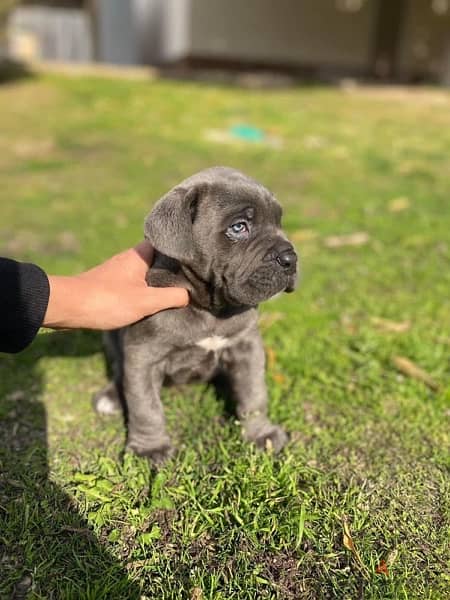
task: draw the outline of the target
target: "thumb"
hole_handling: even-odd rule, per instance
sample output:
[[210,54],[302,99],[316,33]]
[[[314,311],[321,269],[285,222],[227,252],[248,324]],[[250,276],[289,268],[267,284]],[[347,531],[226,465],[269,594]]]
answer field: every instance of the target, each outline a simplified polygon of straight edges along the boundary
[[188,305],[189,301],[189,295],[186,289],[182,288],[169,287],[165,288],[149,287],[145,291],[145,300],[143,309],[146,315],[150,315],[162,310],[169,308],[183,307]]

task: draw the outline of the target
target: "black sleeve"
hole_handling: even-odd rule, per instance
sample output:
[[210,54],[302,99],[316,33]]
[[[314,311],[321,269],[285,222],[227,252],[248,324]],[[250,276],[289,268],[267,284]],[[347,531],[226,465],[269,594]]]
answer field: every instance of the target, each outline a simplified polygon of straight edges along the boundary
[[44,271],[36,265],[27,263],[21,263],[5,258],[0,258],[0,351],[14,353],[23,350],[35,337],[43,321],[48,305],[50,290],[48,278]]

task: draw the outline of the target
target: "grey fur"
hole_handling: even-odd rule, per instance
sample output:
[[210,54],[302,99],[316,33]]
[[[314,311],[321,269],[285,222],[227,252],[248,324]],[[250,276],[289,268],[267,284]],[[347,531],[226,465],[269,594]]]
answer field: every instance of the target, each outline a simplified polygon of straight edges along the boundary
[[[281,291],[292,291],[296,283],[296,258],[293,248],[281,230],[281,209],[274,197],[265,187],[234,169],[214,166],[185,180],[162,198],[145,220],[145,234],[157,251],[147,279],[152,286],[179,286],[189,289],[191,301],[188,307],[164,311],[108,335],[108,349],[115,365],[113,382],[95,396],[94,405],[99,412],[109,412],[119,408],[119,398],[122,391],[128,414],[128,448],[157,464],[171,455],[172,447],[166,429],[160,391],[164,383],[185,383],[195,380],[210,381],[219,373],[225,375],[234,400],[245,438],[263,448],[270,446],[278,452],[286,442],[287,436],[281,427],[270,422],[267,415],[268,401],[265,380],[265,359],[263,346],[257,325],[257,304]],[[229,226],[242,218],[250,229],[249,238],[237,240]],[[283,262],[280,258],[283,254],[289,257]]]

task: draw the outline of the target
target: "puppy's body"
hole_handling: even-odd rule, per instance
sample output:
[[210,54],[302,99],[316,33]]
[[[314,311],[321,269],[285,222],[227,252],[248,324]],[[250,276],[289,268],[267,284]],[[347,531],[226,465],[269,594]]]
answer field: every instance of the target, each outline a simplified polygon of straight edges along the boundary
[[96,396],[95,405],[100,412],[110,412],[118,402],[117,390],[123,390],[128,412],[128,447],[141,455],[147,456],[154,462],[160,462],[170,454],[171,446],[166,432],[160,390],[163,384],[210,381],[218,374],[225,376],[247,439],[263,447],[269,444],[278,451],[287,439],[283,430],[269,421],[267,414],[267,392],[264,378],[265,362],[263,346],[257,326],[257,303],[285,289],[289,292],[295,286],[296,268],[295,253],[280,229],[281,210],[273,197],[265,188],[233,169],[215,168],[201,172],[182,183],[159,202],[146,221],[146,234],[157,250],[154,262],[147,279],[152,286],[183,286],[189,290],[191,301],[186,308],[164,311],[109,335],[109,347],[115,363],[115,382]]

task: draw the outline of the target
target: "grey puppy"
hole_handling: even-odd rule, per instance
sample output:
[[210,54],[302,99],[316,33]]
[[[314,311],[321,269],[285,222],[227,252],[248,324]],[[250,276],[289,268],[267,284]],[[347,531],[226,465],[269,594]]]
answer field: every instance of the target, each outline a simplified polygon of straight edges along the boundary
[[265,381],[265,354],[257,323],[256,305],[280,292],[294,290],[297,277],[297,255],[281,229],[281,207],[270,192],[260,184],[236,170],[224,167],[214,167],[193,175],[167,193],[155,206],[145,221],[145,236],[157,251],[146,281],[153,286],[176,286],[188,288],[191,302],[186,308],[167,310],[107,335],[107,352],[114,365],[114,380],[94,397],[94,406],[99,413],[110,413],[121,409],[120,397],[125,400],[128,417],[128,448],[158,464],[171,455],[172,447],[166,428],[160,393],[163,384],[210,381],[219,374],[225,376],[229,391],[236,404],[236,413],[242,425],[244,438],[262,448],[271,447],[278,452],[288,440],[283,429],[269,420],[267,391]]

